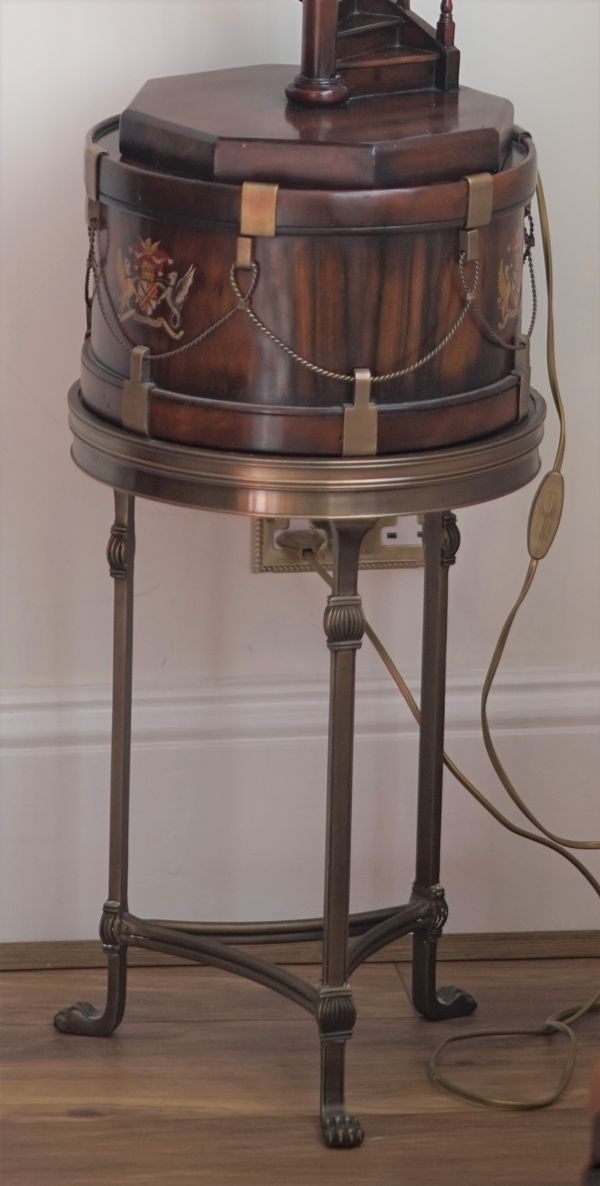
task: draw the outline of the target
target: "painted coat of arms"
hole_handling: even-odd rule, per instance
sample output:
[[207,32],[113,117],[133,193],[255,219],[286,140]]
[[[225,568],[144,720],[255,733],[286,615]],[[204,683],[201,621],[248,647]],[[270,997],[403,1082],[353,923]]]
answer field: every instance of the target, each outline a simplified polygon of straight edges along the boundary
[[141,324],[164,330],[172,339],[178,340],[184,335],[181,327],[182,311],[190,291],[195,275],[195,268],[192,264],[181,278],[169,253],[162,248],[160,242],[141,238],[124,255],[119,247],[117,255],[117,277],[119,288],[119,320],[123,323],[132,320]]

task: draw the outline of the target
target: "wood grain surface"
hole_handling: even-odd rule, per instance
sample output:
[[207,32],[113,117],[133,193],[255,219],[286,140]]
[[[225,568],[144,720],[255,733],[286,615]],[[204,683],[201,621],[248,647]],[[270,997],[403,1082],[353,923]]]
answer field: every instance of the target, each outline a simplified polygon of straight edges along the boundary
[[[434,1026],[414,1017],[403,982],[408,968],[392,964],[367,964],[353,979],[360,1019],[349,1052],[348,1100],[364,1121],[368,1137],[361,1150],[329,1152],[320,1143],[316,1110],[318,1095],[318,1044],[314,1023],[286,1001],[254,985],[207,968],[133,968],[128,1013],[119,1033],[109,1040],[72,1038],[51,1028],[53,1010],[74,999],[99,999],[105,978],[99,970],[13,973],[0,976],[2,1079],[2,1137],[0,1159],[3,1186],[165,1186],[235,1186],[371,1184],[391,1186],[577,1186],[589,1144],[588,1088],[600,1033],[600,1018],[591,1019],[581,1030],[579,1063],[573,1085],[561,1103],[549,1112],[526,1114],[498,1113],[471,1106],[439,1092],[428,1080],[425,1067],[431,1051],[446,1034],[488,1025],[538,1022],[554,1009],[591,996],[597,977],[597,962],[583,959],[463,962],[444,964],[442,979],[473,991],[480,1003],[479,1013],[465,1021]],[[476,1089],[534,1094],[557,1077],[559,1052],[553,1043],[541,1040],[517,1045],[513,1042],[476,1043],[449,1056],[456,1076]],[[302,974],[318,980],[318,966],[304,965]]]
[[[149,158],[130,145],[119,160],[116,130],[92,133],[101,157],[99,180],[101,212],[96,233],[96,254],[103,271],[83,359],[82,392],[86,406],[115,423],[122,422],[122,390],[132,346],[144,345],[152,355],[148,429],[153,438],[210,448],[287,455],[339,456],[343,450],[344,408],[354,400],[352,374],[367,367],[374,375],[373,400],[380,408],[377,452],[391,454],[460,444],[496,433],[521,418],[519,338],[522,300],[523,213],[535,185],[534,148],[507,120],[501,169],[470,157],[459,165],[454,141],[464,143],[465,125],[445,107],[460,100],[444,94],[442,112],[431,112],[432,97],[405,96],[408,125],[393,124],[393,144],[435,159],[443,184],[425,185],[423,176],[343,179],[340,155],[344,146],[353,154],[366,148],[369,163],[378,158],[362,130],[360,105],[335,117],[349,120],[353,143],[327,141],[320,114],[304,110],[297,118],[317,121],[314,146],[327,160],[324,177],[304,168],[301,185],[291,186],[284,165],[289,148],[295,169],[309,145],[303,124],[299,143],[281,141],[282,127],[271,128],[262,90],[253,136],[248,128],[238,143],[244,169],[223,174],[236,182],[264,179],[279,183],[275,237],[256,236],[252,252],[256,268],[250,318],[241,310],[239,291],[248,292],[248,277],[236,292],[230,283],[240,225],[240,188],[173,161],[178,140],[168,119],[169,103],[183,121],[182,88],[198,118],[250,119],[253,105],[231,100],[230,83],[201,103],[196,86],[211,86],[219,75],[152,81],[160,93],[141,120],[150,137]],[[497,336],[491,339],[465,311],[465,285],[475,285],[475,267],[461,281],[457,229],[467,225],[465,176],[492,169],[492,221],[480,229],[477,305]],[[480,133],[489,102],[507,104],[467,90],[460,95]],[[266,173],[252,167],[247,157],[252,150],[274,158]],[[447,118],[452,131],[451,162],[443,166],[443,124]],[[193,142],[217,160],[213,134]],[[135,104],[121,117],[122,142],[136,109]],[[383,131],[370,99],[363,117]],[[185,160],[192,160],[186,137],[194,122],[186,117]],[[289,223],[290,195],[297,222]],[[457,200],[464,216],[456,222]]]
[[300,108],[288,105],[285,92],[294,72],[293,64],[255,66],[150,79],[122,114],[120,142],[121,155],[128,161],[181,174],[233,183],[249,180],[270,181],[276,178],[286,185],[347,188],[399,186],[454,180],[476,172],[496,172],[501,166],[511,141],[515,109],[509,100],[466,87],[449,94],[433,91],[363,98],[325,113],[319,108]]

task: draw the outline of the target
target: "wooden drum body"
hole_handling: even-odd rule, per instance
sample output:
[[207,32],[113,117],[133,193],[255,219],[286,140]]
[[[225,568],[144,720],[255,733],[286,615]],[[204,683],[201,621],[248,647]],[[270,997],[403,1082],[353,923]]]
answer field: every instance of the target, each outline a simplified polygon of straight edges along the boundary
[[[123,400],[134,346],[145,346],[145,431],[154,438],[225,450],[331,456],[357,451],[344,445],[345,411],[355,403],[357,370],[371,372],[370,402],[377,408],[376,451],[382,454],[436,448],[486,436],[525,417],[530,399],[526,352],[520,349],[525,214],[537,183],[536,153],[530,137],[514,128],[510,103],[472,91],[359,99],[325,114],[286,106],[283,82],[292,67],[264,67],[149,83],[123,117],[96,127],[88,144],[88,195],[95,214],[96,297],[83,354],[82,394],[87,406],[114,423],[125,423]],[[274,223],[265,235],[252,228],[245,244],[256,270],[236,269],[237,297],[230,278],[239,257],[248,188],[264,187]],[[477,271],[477,317],[466,307]],[[237,311],[197,345],[190,344],[237,307]],[[262,328],[239,297],[254,283],[250,306]]]

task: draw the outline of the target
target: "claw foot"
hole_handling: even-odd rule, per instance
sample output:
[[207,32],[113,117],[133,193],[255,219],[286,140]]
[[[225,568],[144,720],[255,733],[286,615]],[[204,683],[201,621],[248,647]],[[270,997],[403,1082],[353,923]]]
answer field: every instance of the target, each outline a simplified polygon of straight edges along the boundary
[[360,1146],[364,1139],[364,1132],[358,1118],[339,1113],[326,1116],[322,1121],[323,1134],[326,1145],[330,1148],[351,1148]]
[[455,987],[450,986],[439,989],[433,1001],[427,1003],[426,1007],[422,1011],[424,1016],[433,1021],[440,1021],[469,1016],[474,1013],[477,1008],[477,1001],[468,993]]
[[53,1023],[56,1029],[63,1033],[87,1036],[109,1036],[114,1030],[115,1026],[105,1014],[100,1014],[89,1002],[78,1002],[73,1005],[60,1011],[55,1015]]

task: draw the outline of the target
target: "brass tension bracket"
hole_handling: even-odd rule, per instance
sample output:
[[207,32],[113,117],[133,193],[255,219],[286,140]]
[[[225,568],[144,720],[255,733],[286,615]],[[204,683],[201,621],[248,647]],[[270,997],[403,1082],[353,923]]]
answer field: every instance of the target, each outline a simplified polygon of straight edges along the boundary
[[122,424],[125,429],[145,436],[149,436],[149,399],[153,386],[149,378],[151,354],[148,348],[143,346],[137,346],[132,350],[130,362],[130,377],[123,383],[122,414]]
[[466,180],[468,188],[468,201],[466,223],[465,228],[460,232],[459,243],[459,252],[465,255],[465,262],[473,262],[480,258],[480,228],[489,225],[492,219],[493,209],[493,177],[489,172],[476,175],[468,176]]
[[378,409],[376,404],[371,402],[372,384],[372,375],[369,369],[357,369],[354,373],[355,377],[354,388],[354,403],[344,407],[343,456],[376,456],[378,443]]
[[515,354],[515,369],[519,377],[519,420],[525,419],[529,413],[529,406],[531,390],[532,371],[531,360],[531,338],[524,334],[519,337],[518,345]]
[[92,140],[86,146],[84,168],[84,173],[86,197],[86,221],[88,225],[94,224],[99,225],[100,219],[100,175],[101,161],[108,153]]
[[277,231],[277,206],[279,186],[275,184],[267,184],[247,182],[242,185],[240,233],[237,244],[236,267],[250,270],[254,265],[254,238],[275,238]]

